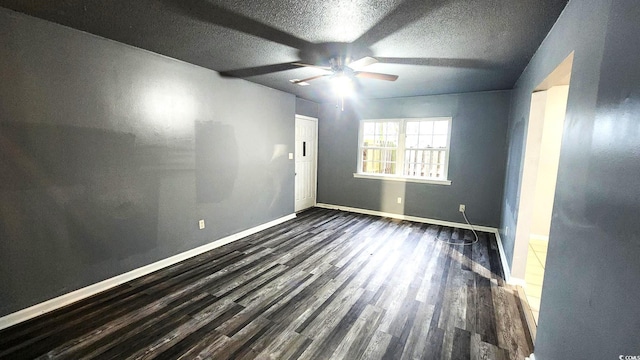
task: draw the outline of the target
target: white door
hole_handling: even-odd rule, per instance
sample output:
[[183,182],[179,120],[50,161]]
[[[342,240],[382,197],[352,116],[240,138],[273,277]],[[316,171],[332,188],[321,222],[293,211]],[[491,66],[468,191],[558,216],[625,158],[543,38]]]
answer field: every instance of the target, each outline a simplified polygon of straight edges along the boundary
[[295,203],[294,207],[296,212],[316,205],[316,171],[317,157],[316,153],[317,149],[317,119],[299,115],[296,115],[295,122]]

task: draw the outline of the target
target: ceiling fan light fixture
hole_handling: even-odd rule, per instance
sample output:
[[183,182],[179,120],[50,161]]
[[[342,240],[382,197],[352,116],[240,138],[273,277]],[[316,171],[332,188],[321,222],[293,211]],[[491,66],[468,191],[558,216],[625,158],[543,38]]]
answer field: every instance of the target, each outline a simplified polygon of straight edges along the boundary
[[354,87],[353,80],[348,76],[344,74],[339,74],[331,78],[333,90],[337,95],[343,98],[348,97],[352,95],[354,91]]

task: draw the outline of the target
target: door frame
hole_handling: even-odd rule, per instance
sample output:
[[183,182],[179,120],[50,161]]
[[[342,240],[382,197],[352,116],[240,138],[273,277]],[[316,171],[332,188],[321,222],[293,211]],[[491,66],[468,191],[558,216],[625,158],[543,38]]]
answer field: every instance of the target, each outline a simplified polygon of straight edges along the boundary
[[[531,107],[524,142],[524,147],[521,160],[522,165],[520,182],[518,186],[518,217],[515,225],[513,258],[511,270],[511,276],[516,284],[521,285],[525,283],[524,279],[525,275],[526,261],[526,257],[528,252],[530,219],[533,209],[533,198],[537,176],[538,166],[538,159],[533,163],[527,163],[527,159],[531,154],[531,150],[528,143],[530,130],[534,127],[538,127],[541,132],[543,124],[535,121],[544,121],[544,109],[542,109],[543,113],[532,121]],[[531,99],[536,98],[535,93],[549,90],[552,86],[567,85],[571,88],[570,80],[572,72],[572,66],[575,52],[571,52],[534,90]],[[540,111],[540,109],[532,109],[535,111]],[[539,147],[535,151],[540,151]]]
[[[294,127],[294,144],[296,143],[296,139],[295,128],[297,125],[296,123],[298,119],[304,120],[308,120],[314,122],[315,126],[314,151],[313,150],[314,155],[313,164],[314,168],[312,181],[313,185],[314,201],[312,207],[317,204],[317,193],[318,153],[318,118],[297,114],[295,114]],[[296,210],[295,206],[296,198],[295,200],[296,188],[297,181],[294,177],[294,211],[299,212],[307,209],[308,208]],[[298,176],[295,173],[295,163],[297,159],[297,150],[295,144],[294,146],[294,176]]]
[[[539,169],[541,161],[540,156],[543,149],[549,145],[544,143],[544,131],[549,121],[547,112],[549,108],[548,98],[549,90],[556,86],[568,86],[569,93],[571,88],[571,80],[574,52],[562,61],[532,92],[527,126],[525,134],[520,183],[518,189],[518,215],[515,226],[513,258],[511,270],[512,282],[519,285],[517,289],[524,312],[527,327],[534,345],[536,340],[537,330],[537,325],[527,299],[526,284],[525,278],[526,274],[526,264],[529,251],[529,244],[531,236],[531,225],[533,221],[537,192]],[[561,132],[564,132],[568,102],[567,96],[564,109]],[[559,146],[561,157],[562,138],[560,138]],[[543,275],[546,276],[546,267]],[[553,219],[549,219],[550,224]]]

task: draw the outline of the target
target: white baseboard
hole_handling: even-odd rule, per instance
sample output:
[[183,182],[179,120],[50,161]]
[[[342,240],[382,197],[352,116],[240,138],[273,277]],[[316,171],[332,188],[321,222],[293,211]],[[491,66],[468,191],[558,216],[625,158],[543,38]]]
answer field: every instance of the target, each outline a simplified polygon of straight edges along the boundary
[[296,214],[291,214],[274,220],[240,232],[184,252],[139,268],[68,293],[7,315],[0,318],[0,330],[49,312],[122,284],[193,257],[238,240],[245,237],[295,218]]
[[506,283],[512,285],[518,285],[524,287],[526,283],[524,279],[519,278],[511,276],[511,272],[509,267],[504,249],[500,235],[498,230],[496,228],[495,234],[502,265]]
[[[413,216],[400,214],[383,212],[372,210],[351,207],[336,205],[321,203],[317,203],[316,206],[323,208],[339,210],[344,211],[364,214],[398,219],[444,226],[454,227],[466,229],[472,229],[467,223],[460,223],[441,220],[426,218]],[[492,227],[480,226],[474,225],[473,228],[480,231],[493,233],[497,232],[497,229]]]
[[[472,229],[467,223],[461,223],[411,216],[407,215],[383,212],[372,210],[351,207],[336,205],[321,203],[317,203],[316,207],[339,210],[344,211],[364,214],[392,218],[411,221],[431,224],[436,225],[454,227],[466,229]],[[504,274],[506,282],[511,285],[524,285],[525,283],[523,279],[511,277],[511,272],[506,257],[500,236],[497,228],[475,225],[472,227],[476,230],[495,234]]]
[[503,247],[501,238],[498,230],[496,228],[495,235],[499,253],[501,260],[502,265],[505,278],[505,281],[510,284],[512,279],[511,274],[510,268],[507,262],[506,255]]

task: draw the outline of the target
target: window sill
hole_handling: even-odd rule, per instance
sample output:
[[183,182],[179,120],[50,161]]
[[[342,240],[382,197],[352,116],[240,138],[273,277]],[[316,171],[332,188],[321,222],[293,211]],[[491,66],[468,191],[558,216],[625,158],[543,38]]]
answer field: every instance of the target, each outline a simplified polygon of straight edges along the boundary
[[373,179],[389,181],[410,182],[431,184],[444,185],[451,185],[452,182],[449,180],[440,180],[417,178],[407,177],[403,177],[384,175],[378,175],[358,173],[354,173],[353,175],[355,179],[356,178]]

